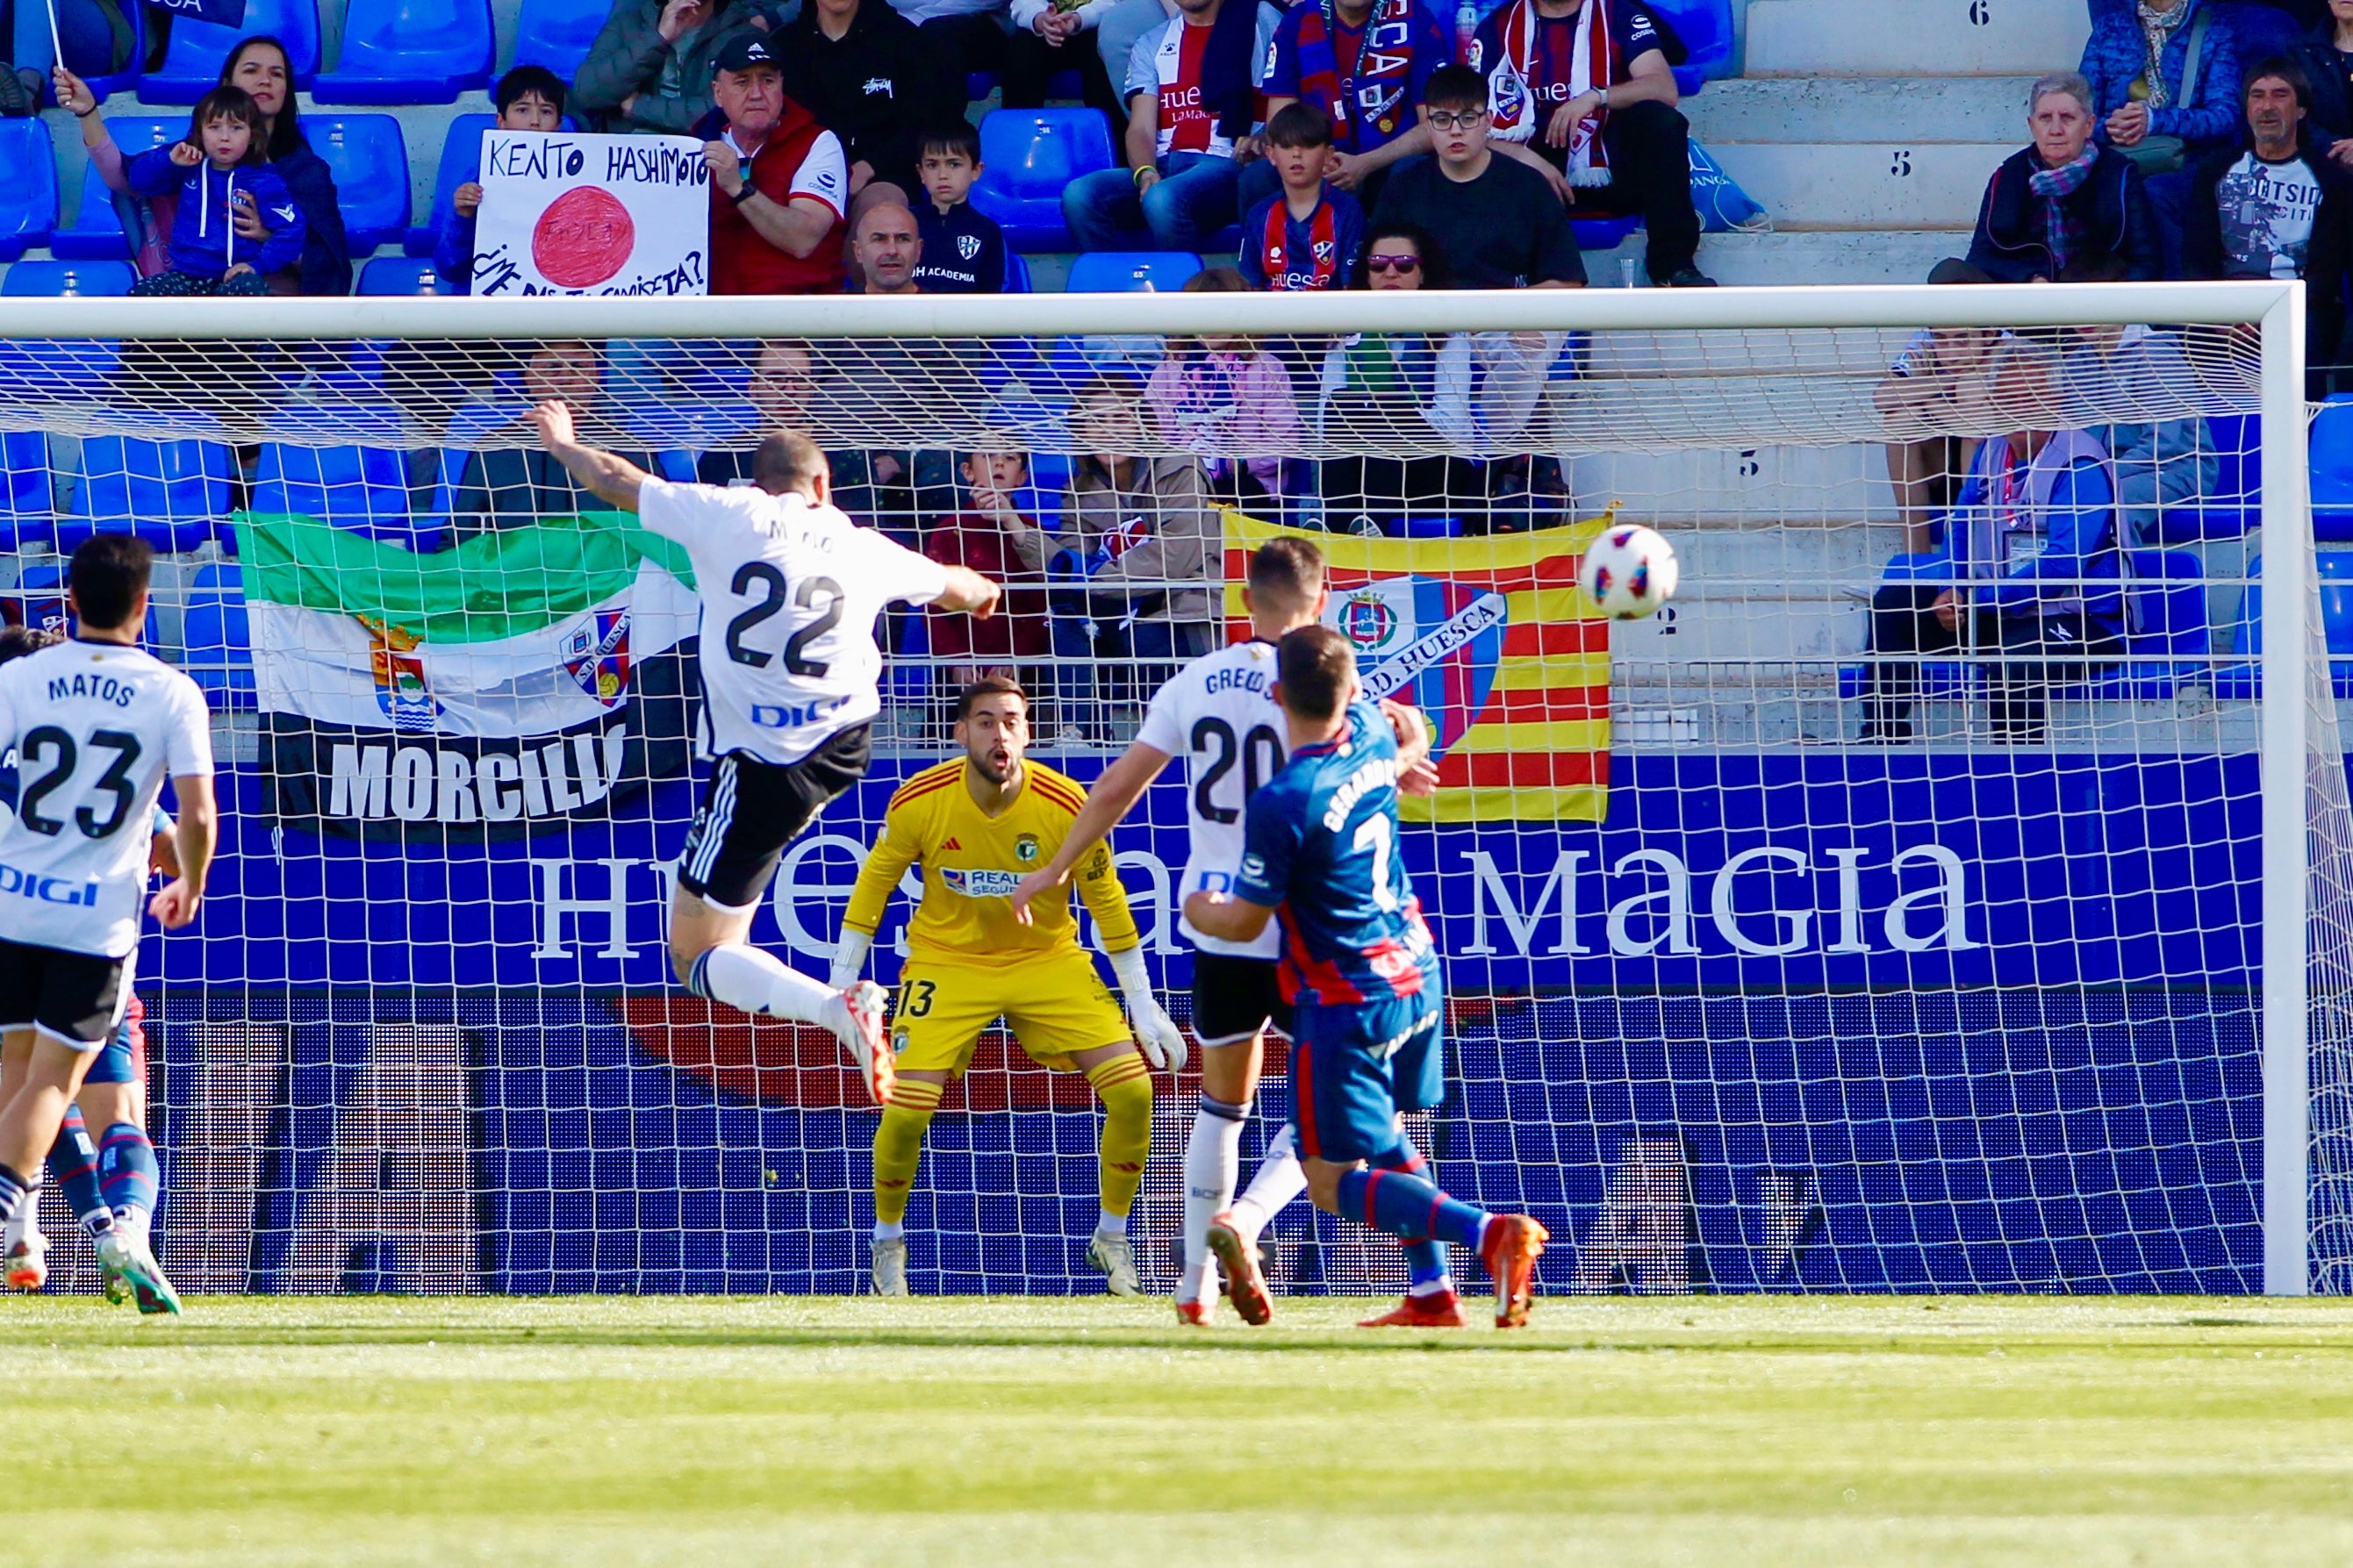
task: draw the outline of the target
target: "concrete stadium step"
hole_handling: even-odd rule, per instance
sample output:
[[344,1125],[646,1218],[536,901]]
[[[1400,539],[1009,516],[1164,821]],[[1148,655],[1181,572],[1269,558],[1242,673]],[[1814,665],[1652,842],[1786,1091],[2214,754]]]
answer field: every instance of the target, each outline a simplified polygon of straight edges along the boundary
[[[1802,533],[1855,538],[1864,534],[1863,522],[1893,529],[1896,512],[1881,447],[1864,445],[1828,447],[1760,445],[1740,449],[1587,452],[1570,458],[1569,483],[1579,516],[1592,515],[1615,502],[1620,519],[1662,528],[1705,526],[1713,531],[1788,538]],[[1869,568],[1872,579],[1895,547],[1894,531]],[[1809,538],[1806,550],[1832,548]]]
[[1729,175],[1767,209],[1778,229],[1864,229],[1873,231],[1966,228],[1973,226],[1989,178],[2002,160],[2017,151],[2021,142],[1982,142],[1763,143],[1723,142],[1710,147]]
[[1746,11],[1746,74],[1750,77],[2032,76],[2077,65],[2089,31],[2088,12],[2082,0],[1752,0]]
[[2017,145],[2025,144],[2025,100],[2031,76],[1962,78],[1760,78],[1714,81],[1679,104],[1697,137],[1712,149],[1717,142],[1998,142],[2013,137]]
[[[1965,254],[1970,239],[1968,225],[1950,228],[1883,232],[1823,230],[1762,234],[1712,233],[1704,237],[1698,258],[1702,269],[1726,286],[1914,283],[1922,281],[1939,258]],[[1618,258],[1632,258],[1640,268],[1644,238],[1638,233],[1614,252],[1586,254],[1587,268],[1597,283],[1614,282],[1619,273]]]

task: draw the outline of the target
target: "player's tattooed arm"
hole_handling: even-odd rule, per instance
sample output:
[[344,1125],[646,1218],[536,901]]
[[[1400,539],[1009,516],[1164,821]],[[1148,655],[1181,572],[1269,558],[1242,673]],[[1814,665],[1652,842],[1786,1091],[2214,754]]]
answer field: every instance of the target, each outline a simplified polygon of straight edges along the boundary
[[571,405],[559,399],[542,403],[533,409],[531,417],[541,432],[543,447],[584,487],[602,500],[621,510],[634,512],[638,510],[640,488],[654,477],[613,454],[582,445],[576,439]]
[[1059,849],[1047,864],[1025,876],[1008,899],[1015,917],[1023,923],[1030,923],[1030,903],[1063,887],[1082,858],[1122,820],[1169,762],[1168,754],[1137,742],[1104,770],[1089,791],[1082,809]]
[[1430,755],[1431,748],[1428,722],[1418,708],[1386,698],[1379,700],[1379,708],[1391,725],[1398,749],[1398,787],[1402,794],[1419,795],[1434,795],[1438,783],[1436,767]]
[[1002,592],[1000,585],[966,567],[951,565],[944,568],[948,588],[933,603],[935,607],[949,611],[968,611],[979,618],[988,618],[994,612]]
[[1203,889],[1186,898],[1183,915],[1199,933],[1220,941],[1250,942],[1262,933],[1274,912],[1271,908],[1238,899],[1228,893]]

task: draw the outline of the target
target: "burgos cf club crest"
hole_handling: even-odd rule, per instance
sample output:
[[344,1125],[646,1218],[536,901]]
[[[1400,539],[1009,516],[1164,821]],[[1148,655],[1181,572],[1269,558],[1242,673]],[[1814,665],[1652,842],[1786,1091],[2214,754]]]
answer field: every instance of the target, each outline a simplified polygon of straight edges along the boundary
[[583,691],[609,710],[626,700],[629,669],[629,611],[626,609],[599,613],[575,627],[565,638],[558,653],[565,668]]
[[429,690],[424,661],[414,654],[421,640],[416,634],[365,616],[355,617],[371,637],[371,672],[378,705],[396,731],[429,732],[435,730],[443,709]]
[[1475,722],[1493,691],[1508,619],[1506,598],[1494,591],[1419,576],[1386,578],[1348,590],[1330,605],[1325,620],[1353,646],[1368,697],[1394,697],[1419,707],[1438,726],[1435,754],[1441,755]]

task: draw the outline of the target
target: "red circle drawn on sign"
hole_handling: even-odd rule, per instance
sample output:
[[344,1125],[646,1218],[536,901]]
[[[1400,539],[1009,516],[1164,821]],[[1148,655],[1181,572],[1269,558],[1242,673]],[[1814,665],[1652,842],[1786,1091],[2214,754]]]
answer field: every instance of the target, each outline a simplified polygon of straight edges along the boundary
[[565,192],[548,205],[533,229],[533,264],[543,278],[559,288],[584,289],[603,282],[621,271],[635,246],[634,224],[625,205],[609,192],[596,186],[580,186]]

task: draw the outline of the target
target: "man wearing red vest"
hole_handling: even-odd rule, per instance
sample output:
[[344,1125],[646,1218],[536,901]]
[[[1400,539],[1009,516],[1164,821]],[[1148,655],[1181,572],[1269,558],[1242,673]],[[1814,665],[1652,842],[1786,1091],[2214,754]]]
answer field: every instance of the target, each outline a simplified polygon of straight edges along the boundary
[[712,91],[715,108],[698,128],[711,176],[711,294],[832,293],[842,288],[845,217],[849,197],[848,163],[839,140],[784,93],[781,69],[764,37],[746,34],[728,42],[716,58]]

